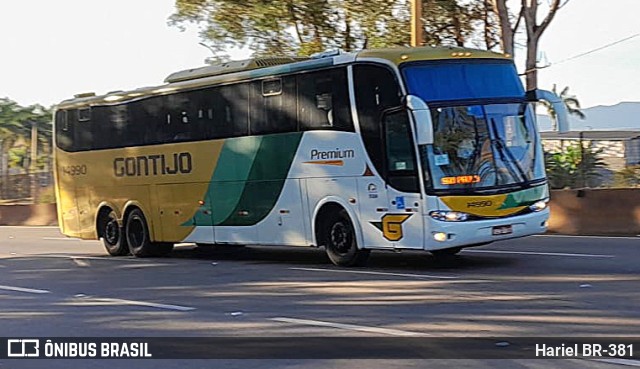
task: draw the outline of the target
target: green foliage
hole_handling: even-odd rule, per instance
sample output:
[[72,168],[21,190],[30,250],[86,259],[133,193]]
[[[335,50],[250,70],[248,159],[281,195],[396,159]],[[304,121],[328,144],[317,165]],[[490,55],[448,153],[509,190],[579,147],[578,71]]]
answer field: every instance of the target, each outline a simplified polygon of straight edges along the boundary
[[[365,48],[375,48],[408,45],[410,38],[410,8],[408,0],[380,0],[374,1],[356,0],[176,0],[176,10],[169,20],[170,24],[182,28],[189,24],[195,24],[200,28],[202,39],[218,53],[222,55],[229,46],[242,47],[247,46],[257,55],[298,55],[305,56],[318,52],[337,48],[349,51]],[[468,43],[490,49],[497,45],[497,24],[492,8],[486,0],[433,0],[423,2],[423,17],[425,21],[424,43],[429,45],[436,44],[460,45]]]
[[602,159],[598,156],[604,151],[601,149],[595,150],[590,147],[584,147],[581,152],[580,144],[576,143],[566,147],[560,152],[555,152],[545,153],[545,157],[546,171],[550,186],[554,189],[570,188],[589,187],[600,175],[599,170],[606,166]]
[[7,170],[9,166],[23,166],[26,162],[24,158],[30,145],[32,128],[33,124],[37,125],[38,131],[38,143],[40,155],[48,155],[50,151],[52,139],[52,114],[50,110],[40,105],[33,105],[24,107],[7,98],[0,98],[0,149],[2,149],[2,154],[0,162],[1,167],[0,170],[3,174],[7,174]]
[[640,187],[640,165],[636,165],[634,166],[629,166],[619,171],[614,174],[614,180],[613,187]]

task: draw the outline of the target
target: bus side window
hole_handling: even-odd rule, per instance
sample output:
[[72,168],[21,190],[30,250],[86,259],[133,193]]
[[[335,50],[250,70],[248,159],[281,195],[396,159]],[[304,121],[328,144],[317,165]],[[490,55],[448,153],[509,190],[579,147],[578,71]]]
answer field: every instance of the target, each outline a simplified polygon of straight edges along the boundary
[[56,111],[56,146],[65,151],[72,151],[73,137],[73,128],[69,123],[67,117],[67,111],[63,110]]
[[190,92],[189,110],[190,114],[190,119],[189,124],[192,126],[191,133],[192,131],[191,140],[208,140],[213,138],[213,118],[214,114],[213,105],[214,101],[213,96],[215,90],[211,88]]
[[218,87],[215,99],[214,110],[221,113],[214,115],[214,133],[217,138],[236,137],[248,135],[249,109],[249,83],[238,84]]
[[300,130],[328,129],[333,130],[354,131],[353,124],[350,113],[346,72],[345,67],[302,74],[297,76],[298,92],[298,119],[300,123]]
[[289,132],[297,131],[296,103],[296,82],[295,77],[290,76],[286,76],[281,78],[270,78],[253,82],[251,86],[250,121],[250,128],[251,134],[265,134]]
[[113,139],[113,134],[108,126],[109,124],[108,116],[107,115],[108,107],[102,106],[96,106],[92,108],[92,122],[91,126],[92,132],[92,137],[97,138],[92,144],[92,149],[104,149],[109,147],[114,144],[111,142]]
[[192,92],[183,92],[164,96],[164,103],[165,125],[163,128],[163,142],[169,143],[174,142],[189,141],[192,137],[192,132],[193,127],[190,123],[190,108],[192,104]]
[[89,150],[93,149],[93,133],[94,129],[93,125],[91,121],[90,109],[86,108],[80,108],[82,109],[75,110],[74,123],[76,123],[75,138],[74,146],[76,151]]

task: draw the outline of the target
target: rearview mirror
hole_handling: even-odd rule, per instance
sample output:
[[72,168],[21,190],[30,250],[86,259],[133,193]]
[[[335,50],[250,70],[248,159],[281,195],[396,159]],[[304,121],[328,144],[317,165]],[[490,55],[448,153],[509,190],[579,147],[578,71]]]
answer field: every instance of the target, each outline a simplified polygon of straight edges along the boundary
[[408,95],[406,98],[406,106],[409,110],[414,120],[416,131],[416,139],[418,145],[433,144],[434,139],[433,126],[431,115],[428,105],[419,97],[412,95]]
[[546,101],[551,105],[556,114],[557,128],[560,133],[565,133],[569,131],[568,113],[565,105],[561,98],[552,92],[551,91],[536,89],[537,90],[528,91],[526,96],[528,101],[536,101],[536,102],[541,100]]

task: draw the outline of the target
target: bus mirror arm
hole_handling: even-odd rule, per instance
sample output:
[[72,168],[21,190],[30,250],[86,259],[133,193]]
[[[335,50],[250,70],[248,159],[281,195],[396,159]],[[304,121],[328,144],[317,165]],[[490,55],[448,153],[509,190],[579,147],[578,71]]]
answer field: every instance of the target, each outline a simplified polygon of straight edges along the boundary
[[420,145],[433,144],[434,138],[433,125],[430,111],[428,105],[419,97],[412,95],[408,95],[404,100],[405,107],[410,111],[414,121],[416,132],[416,136],[417,144]]
[[560,133],[565,133],[569,131],[568,113],[565,105],[561,98],[551,91],[537,89],[535,90],[527,91],[526,96],[527,101],[537,102],[541,100],[546,101],[551,105],[556,114],[557,128]]

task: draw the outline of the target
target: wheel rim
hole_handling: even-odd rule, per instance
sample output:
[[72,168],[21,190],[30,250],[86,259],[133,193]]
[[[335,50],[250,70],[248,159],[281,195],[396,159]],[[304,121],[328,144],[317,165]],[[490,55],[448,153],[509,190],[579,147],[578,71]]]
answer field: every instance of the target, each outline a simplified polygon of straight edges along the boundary
[[144,244],[145,238],[145,233],[143,221],[140,218],[136,217],[131,219],[128,225],[128,240],[130,245],[134,247],[140,247]]
[[349,227],[342,222],[337,222],[333,224],[330,230],[330,239],[334,250],[342,254],[347,254],[351,247],[351,232]]
[[118,243],[120,236],[120,231],[119,226],[115,218],[109,218],[105,228],[104,236],[106,241],[109,245],[115,245]]

